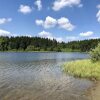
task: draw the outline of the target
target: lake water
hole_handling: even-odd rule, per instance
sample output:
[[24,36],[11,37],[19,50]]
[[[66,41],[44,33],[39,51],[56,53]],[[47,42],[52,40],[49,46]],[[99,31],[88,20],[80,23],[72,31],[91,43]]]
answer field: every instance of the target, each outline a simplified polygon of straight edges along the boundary
[[75,78],[64,73],[62,70],[61,66],[64,62],[69,61],[80,59],[88,58],[89,56],[88,54],[82,53],[2,53],[1,51],[0,56],[0,100],[90,100],[90,98],[88,98],[84,95],[84,91],[92,85],[92,82],[84,79],[81,79]]

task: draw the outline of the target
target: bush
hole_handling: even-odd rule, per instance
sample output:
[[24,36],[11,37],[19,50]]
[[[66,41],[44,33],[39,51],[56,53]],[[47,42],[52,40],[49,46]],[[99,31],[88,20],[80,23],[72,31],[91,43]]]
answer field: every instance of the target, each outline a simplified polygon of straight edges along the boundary
[[100,42],[97,47],[94,49],[93,49],[90,51],[91,59],[93,62],[100,61]]
[[35,47],[31,45],[29,45],[26,50],[27,51],[34,51],[35,49]]

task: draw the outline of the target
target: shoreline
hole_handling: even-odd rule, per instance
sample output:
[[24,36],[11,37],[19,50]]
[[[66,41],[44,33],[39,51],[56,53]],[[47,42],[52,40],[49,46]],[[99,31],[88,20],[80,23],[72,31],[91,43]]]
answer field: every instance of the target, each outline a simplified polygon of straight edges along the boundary
[[19,52],[23,53],[26,52],[26,53],[30,52],[28,53],[32,52],[35,53],[33,52],[38,53],[81,53],[88,54],[88,52],[84,52],[74,51],[63,51],[57,52],[59,51],[0,51],[0,53],[4,53],[9,52],[14,53],[12,52],[21,53]]
[[93,62],[92,63],[90,59],[87,59],[83,60],[79,60],[70,62],[66,62],[63,66],[63,68],[64,72],[72,76],[81,78],[85,78],[91,80],[93,83],[93,85],[88,88],[85,92],[85,94],[89,100],[100,100],[100,62],[99,61],[94,63]]
[[87,94],[85,95],[92,99],[89,100],[100,100],[100,80],[93,83],[95,84],[87,90],[85,94]]

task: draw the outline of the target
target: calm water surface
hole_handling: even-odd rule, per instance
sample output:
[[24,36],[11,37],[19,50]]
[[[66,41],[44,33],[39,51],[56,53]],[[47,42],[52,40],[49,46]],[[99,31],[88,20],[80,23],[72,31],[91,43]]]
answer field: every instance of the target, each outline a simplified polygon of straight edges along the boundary
[[61,66],[64,62],[68,61],[72,61],[72,60],[88,58],[89,57],[87,54],[83,53],[0,53],[0,100],[90,100],[90,98],[88,98],[84,95],[84,91],[92,85],[92,82],[89,81],[84,79],[80,79],[74,78],[65,74],[62,70]]

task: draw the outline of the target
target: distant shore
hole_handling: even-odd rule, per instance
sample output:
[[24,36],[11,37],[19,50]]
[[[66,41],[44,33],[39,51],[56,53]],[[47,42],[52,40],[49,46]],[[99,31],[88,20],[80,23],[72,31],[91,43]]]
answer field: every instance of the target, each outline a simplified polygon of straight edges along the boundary
[[87,52],[75,51],[28,51],[20,50],[22,51],[18,50],[19,51],[15,50],[9,50],[7,51],[0,51],[1,52],[35,52],[39,53],[40,52],[45,52],[43,53],[48,52],[48,53],[51,52],[65,52],[63,53],[71,52],[69,53],[74,52],[78,53],[76,52],[81,53],[89,53]]
[[55,51],[0,51],[1,52],[57,52]]

